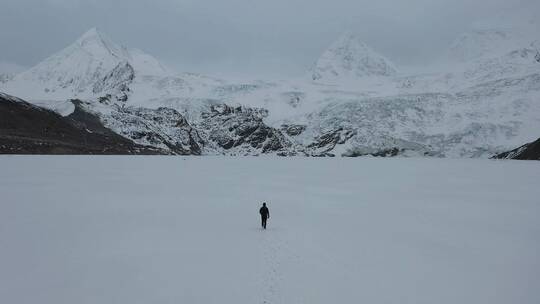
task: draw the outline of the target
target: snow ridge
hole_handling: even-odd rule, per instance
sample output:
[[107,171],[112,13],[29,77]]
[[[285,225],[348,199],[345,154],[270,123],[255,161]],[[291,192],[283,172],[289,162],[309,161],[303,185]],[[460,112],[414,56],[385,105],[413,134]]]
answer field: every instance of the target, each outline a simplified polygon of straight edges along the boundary
[[81,98],[87,107],[103,119],[108,127],[140,144],[147,144],[181,154],[225,155],[258,155],[262,154],[324,156],[359,156],[364,155],[387,156],[406,155],[452,157],[488,157],[537,138],[540,127],[540,54],[538,41],[508,28],[495,27],[474,30],[455,41],[450,51],[460,63],[425,73],[400,74],[388,59],[374,51],[354,35],[347,33],[342,36],[325,51],[313,69],[311,78],[286,81],[255,81],[243,83],[233,83],[196,74],[173,74],[151,56],[116,44],[96,29],[89,30],[73,44],[31,69],[0,85],[0,90],[68,115],[74,110],[66,104],[66,99]]
[[[105,77],[109,76],[118,66],[127,63],[133,67],[135,73],[139,75],[154,74],[169,74],[168,70],[161,65],[157,60],[139,50],[131,51],[125,47],[115,43],[108,37],[95,28],[91,28],[72,44],[59,52],[46,59],[34,67],[18,75],[6,85],[6,91],[26,99],[41,99],[45,96],[50,99],[86,98],[95,97],[93,93],[96,84],[104,81]],[[109,84],[109,86],[115,87],[119,85]],[[119,79],[121,83],[125,79]]]

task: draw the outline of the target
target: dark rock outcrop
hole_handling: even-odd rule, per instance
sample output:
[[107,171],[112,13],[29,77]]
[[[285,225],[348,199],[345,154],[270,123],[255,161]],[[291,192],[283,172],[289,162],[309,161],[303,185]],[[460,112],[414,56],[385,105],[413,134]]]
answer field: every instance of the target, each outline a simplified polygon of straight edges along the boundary
[[393,147],[395,148],[391,148],[379,150],[371,152],[364,152],[357,150],[353,150],[343,154],[343,156],[348,157],[358,157],[365,156],[386,157],[393,157],[397,156],[405,150],[399,149],[401,148]]
[[141,145],[148,145],[168,151],[172,154],[181,155],[201,155],[204,144],[198,133],[188,122],[184,116],[174,109],[162,107],[157,109],[152,109],[133,107],[125,107],[113,106],[113,109],[106,114],[101,114],[101,119],[105,125],[124,137],[128,138]]
[[533,142],[524,145],[520,147],[510,151],[502,153],[491,158],[496,159],[505,159],[528,160],[540,160],[540,138]]
[[348,130],[341,127],[338,129],[323,133],[323,134],[315,138],[314,142],[308,145],[305,152],[309,155],[314,156],[336,156],[330,152],[339,144],[344,144],[356,134],[354,130]]
[[20,99],[0,93],[0,153],[5,154],[163,154],[162,150],[136,144],[104,127],[96,116],[86,112],[77,104],[74,112],[66,118],[52,111],[35,106]]
[[284,124],[282,125],[281,126],[281,130],[290,136],[297,136],[304,132],[306,129],[306,125],[292,124]]
[[267,110],[263,109],[243,107],[241,106],[233,107],[223,104],[218,104],[210,107],[209,111],[202,114],[202,121],[198,126],[211,149],[228,151],[233,153],[244,154],[270,153],[283,151],[292,145],[280,131],[265,124],[263,120],[268,114]]

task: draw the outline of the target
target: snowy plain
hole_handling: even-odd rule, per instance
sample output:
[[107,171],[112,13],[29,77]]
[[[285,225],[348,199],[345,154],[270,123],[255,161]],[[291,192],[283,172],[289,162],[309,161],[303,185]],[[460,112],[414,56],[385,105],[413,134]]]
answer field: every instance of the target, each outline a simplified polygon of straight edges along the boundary
[[[426,303],[490,303],[540,303],[540,186],[540,163],[527,161],[500,161],[461,159],[359,159],[176,157],[55,157],[1,156],[0,164],[0,303],[20,304],[117,303]],[[268,201],[271,215],[268,231],[260,230],[258,209],[262,201]]]

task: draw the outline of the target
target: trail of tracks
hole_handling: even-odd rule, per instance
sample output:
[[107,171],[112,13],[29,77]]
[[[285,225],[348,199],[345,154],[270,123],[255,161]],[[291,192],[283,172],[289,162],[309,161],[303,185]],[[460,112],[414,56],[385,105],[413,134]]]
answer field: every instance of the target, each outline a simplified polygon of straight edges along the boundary
[[287,242],[282,239],[280,234],[273,231],[261,231],[262,235],[261,240],[261,247],[263,267],[261,292],[262,298],[260,303],[267,304],[271,304],[282,303],[282,295],[279,290],[282,288],[283,276],[283,262],[287,257],[288,249]]

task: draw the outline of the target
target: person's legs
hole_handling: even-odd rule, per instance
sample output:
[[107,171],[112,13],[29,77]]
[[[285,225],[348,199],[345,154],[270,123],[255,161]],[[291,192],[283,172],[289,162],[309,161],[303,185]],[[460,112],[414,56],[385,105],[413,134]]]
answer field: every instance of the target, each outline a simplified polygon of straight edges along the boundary
[[261,216],[261,224],[262,228],[265,228],[265,220],[264,216]]

